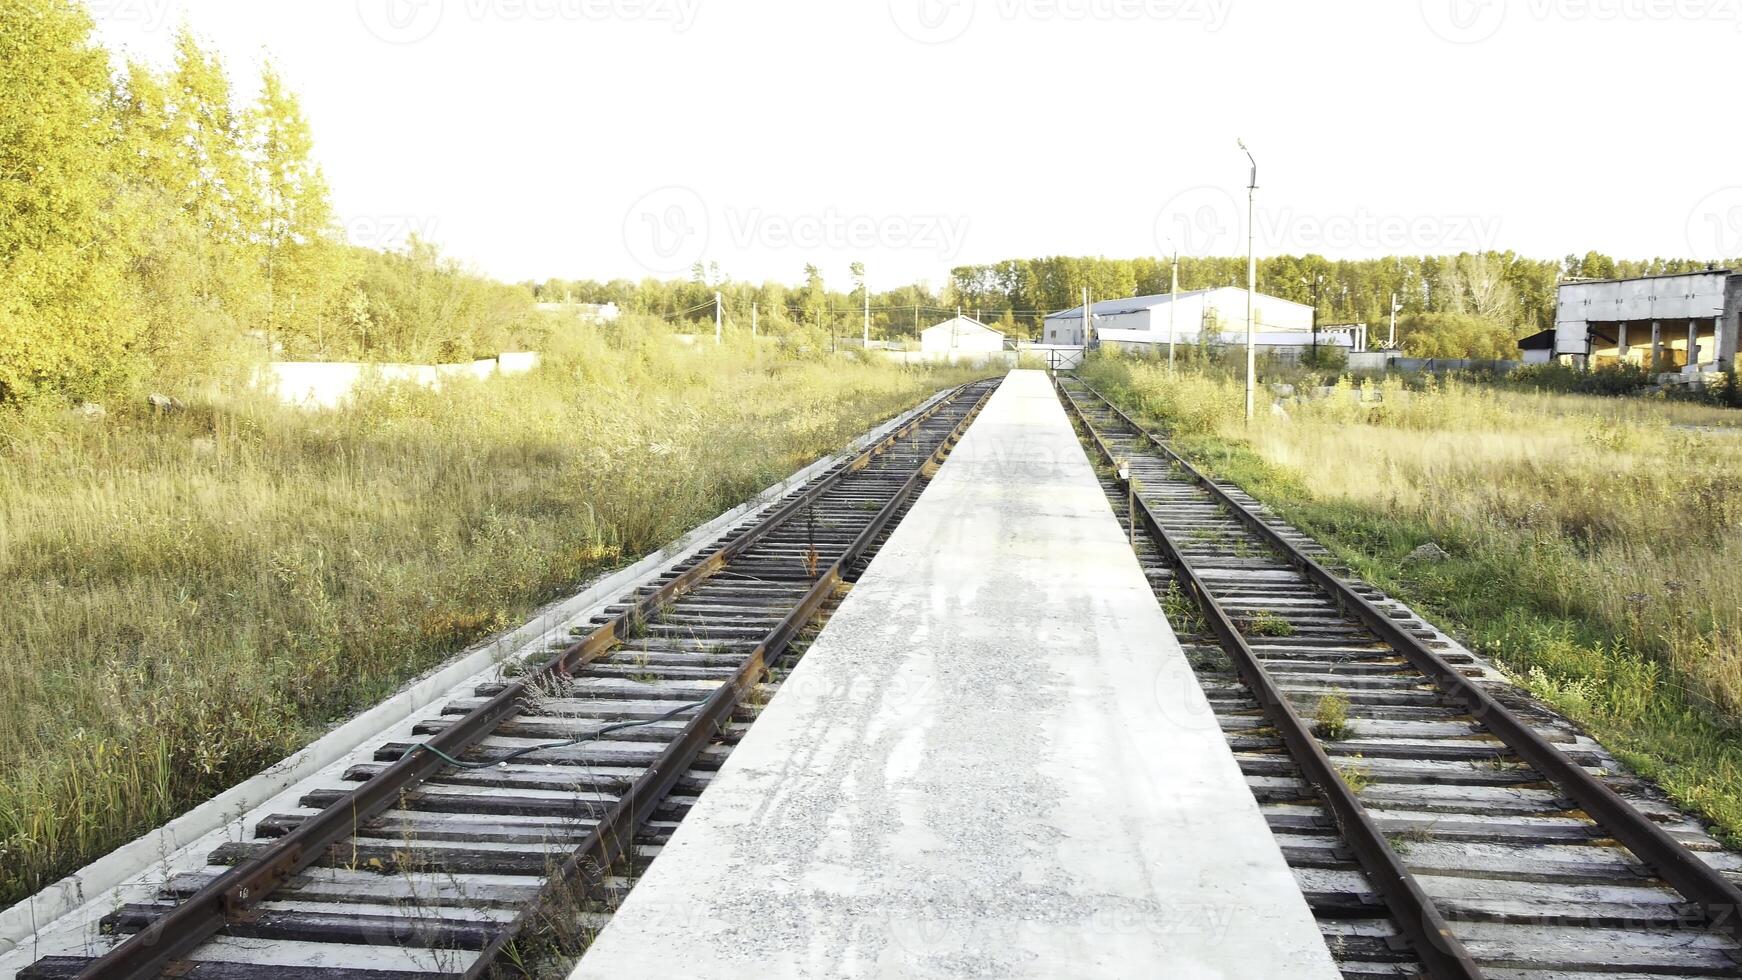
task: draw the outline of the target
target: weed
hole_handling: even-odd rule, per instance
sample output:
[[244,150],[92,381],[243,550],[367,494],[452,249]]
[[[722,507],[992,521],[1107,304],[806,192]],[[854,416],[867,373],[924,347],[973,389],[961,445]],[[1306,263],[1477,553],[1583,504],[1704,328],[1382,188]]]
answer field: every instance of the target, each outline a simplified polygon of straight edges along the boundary
[[1185,595],[1180,588],[1177,580],[1171,580],[1167,592],[1160,598],[1164,615],[1177,632],[1190,633],[1202,632],[1204,626],[1197,603]]
[[1394,852],[1400,856],[1407,855],[1415,845],[1431,842],[1434,838],[1432,831],[1424,827],[1413,827],[1408,829],[1384,835],[1388,843]]
[[1338,774],[1353,793],[1360,794],[1371,784],[1371,777],[1363,762],[1362,757],[1357,753],[1350,761],[1337,766]]
[[1284,618],[1268,610],[1259,610],[1244,622],[1242,632],[1249,636],[1284,637],[1294,636],[1297,632],[1294,626]]
[[1315,709],[1313,731],[1320,738],[1332,741],[1344,741],[1353,735],[1353,727],[1348,718],[1349,700],[1343,693],[1333,691],[1320,698]]

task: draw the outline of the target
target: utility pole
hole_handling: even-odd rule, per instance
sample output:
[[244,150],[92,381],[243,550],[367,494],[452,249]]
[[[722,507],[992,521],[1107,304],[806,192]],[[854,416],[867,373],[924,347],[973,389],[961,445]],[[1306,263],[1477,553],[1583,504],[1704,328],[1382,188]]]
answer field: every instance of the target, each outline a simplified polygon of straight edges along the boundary
[[1397,314],[1401,308],[1397,293],[1393,292],[1391,297],[1390,316],[1390,324],[1388,336],[1388,348],[1395,351],[1397,344]]
[[1316,276],[1313,288],[1313,307],[1311,325],[1311,347],[1313,364],[1316,368],[1318,364],[1317,345],[1317,324],[1319,313],[1320,294],[1325,276],[1321,273]]
[[715,316],[715,337],[716,345],[720,344],[722,339],[722,312],[721,295],[717,290],[714,294]]
[[861,287],[863,295],[862,349],[869,350],[869,296],[868,285],[862,282]]
[[1170,375],[1175,369],[1175,356],[1178,286],[1178,249],[1176,244],[1172,262],[1169,327],[1168,363]]
[[1249,184],[1248,219],[1247,325],[1246,342],[1245,415],[1248,425],[1253,418],[1256,374],[1255,343],[1256,274],[1255,253],[1255,229],[1254,212],[1257,172],[1255,159],[1242,140],[1237,140],[1239,147],[1248,156],[1251,167]]
[[756,302],[752,302],[752,334],[753,338],[757,336],[758,332],[758,307]]
[[1081,290],[1082,300],[1082,321],[1081,342],[1086,351],[1090,344],[1091,314],[1088,289],[1085,285]]

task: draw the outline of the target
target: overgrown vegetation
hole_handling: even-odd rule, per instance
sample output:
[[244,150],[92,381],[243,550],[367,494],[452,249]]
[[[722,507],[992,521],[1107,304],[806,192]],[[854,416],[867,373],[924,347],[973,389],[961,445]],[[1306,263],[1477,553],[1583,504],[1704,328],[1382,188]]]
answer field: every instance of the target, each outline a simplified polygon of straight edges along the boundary
[[[1245,426],[1239,379],[1207,371],[1187,371],[1170,380],[1164,365],[1104,357],[1086,367],[1084,377],[1151,424],[1172,429],[1176,446],[1217,477],[1236,482],[1330,547],[1364,577],[1412,601],[1541,696],[1593,730],[1618,755],[1688,804],[1705,811],[1733,841],[1742,836],[1742,567],[1742,414],[1695,404],[1568,395],[1425,379],[1412,391],[1400,380],[1338,382],[1328,398],[1290,400],[1286,417],[1262,410]],[[1405,561],[1409,552],[1432,540],[1449,554],[1444,561]]]
[[413,237],[400,252],[381,252],[345,244],[312,152],[314,138],[296,97],[269,63],[251,104],[238,99],[223,65],[184,25],[176,39],[172,64],[162,69],[134,60],[118,68],[96,41],[85,8],[68,0],[0,0],[0,401],[89,399],[135,390],[146,383],[187,391],[242,377],[271,351],[313,359],[464,359],[527,346],[543,334],[529,290],[470,275]]
[[724,347],[686,348],[663,330],[633,319],[606,333],[578,335],[530,376],[446,385],[440,392],[411,387],[378,387],[345,410],[301,411],[238,396],[194,403],[182,414],[152,415],[121,409],[92,422],[41,405],[0,413],[0,637],[0,905],[5,905],[245,777],[474,639],[509,625],[591,575],[650,550],[964,373],[912,371],[843,357],[802,360],[740,338]]

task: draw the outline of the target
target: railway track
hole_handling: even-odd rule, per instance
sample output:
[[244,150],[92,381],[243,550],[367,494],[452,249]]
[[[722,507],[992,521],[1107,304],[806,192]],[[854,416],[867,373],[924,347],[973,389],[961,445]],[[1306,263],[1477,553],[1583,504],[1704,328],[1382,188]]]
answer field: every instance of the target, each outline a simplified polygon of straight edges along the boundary
[[1239,490],[1211,482],[1078,378],[1058,376],[1057,391],[1103,469],[1102,484],[1122,521],[1136,517],[1138,556],[1168,611],[1215,715],[1345,977],[1501,977],[1513,980],[1639,980],[1646,977],[1742,977],[1737,931],[1742,861],[1565,719],[1531,699],[1461,647],[1370,586],[1336,577],[1320,563],[1327,553]]
[[115,943],[91,956],[46,956],[18,974],[25,978],[136,978],[170,976],[217,980],[397,980],[531,972],[539,956],[578,954],[631,888],[761,709],[812,626],[875,552],[998,382],[965,385],[916,413],[890,435],[736,527],[713,547],[631,593],[546,661],[449,703],[415,729],[422,741],[381,744],[372,763],[351,768],[341,782],[306,791],[298,808],[256,821],[252,839],[225,844],[210,854],[207,868],[171,875],[154,901],[122,905],[102,920]]

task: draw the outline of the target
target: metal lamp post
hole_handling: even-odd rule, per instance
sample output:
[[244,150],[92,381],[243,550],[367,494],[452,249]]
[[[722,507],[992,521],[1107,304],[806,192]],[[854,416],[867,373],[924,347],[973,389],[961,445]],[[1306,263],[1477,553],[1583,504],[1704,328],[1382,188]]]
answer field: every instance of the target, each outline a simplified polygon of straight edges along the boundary
[[1168,360],[1169,374],[1173,373],[1175,366],[1175,354],[1178,288],[1178,248],[1176,243],[1174,250],[1172,264],[1170,301],[1169,308],[1169,333]]
[[1257,169],[1255,159],[1242,140],[1237,140],[1239,147],[1248,157],[1251,166],[1248,190],[1248,254],[1245,407],[1245,419],[1250,424],[1254,414],[1255,381],[1256,377],[1255,332],[1256,281],[1254,204],[1257,185]]

